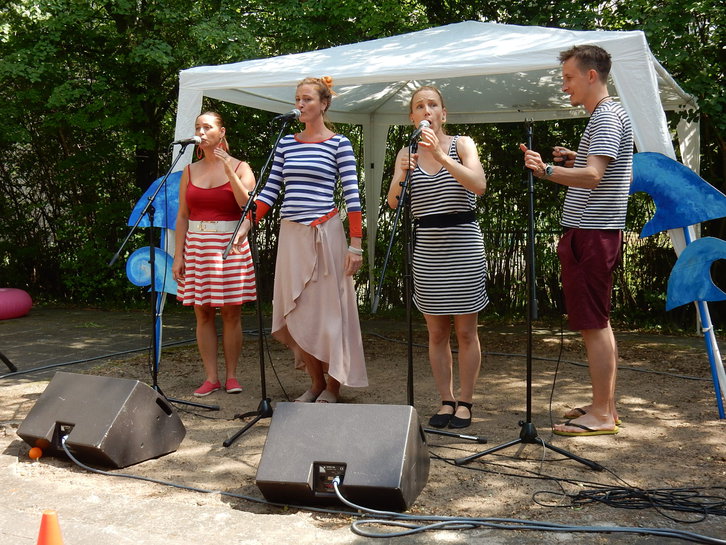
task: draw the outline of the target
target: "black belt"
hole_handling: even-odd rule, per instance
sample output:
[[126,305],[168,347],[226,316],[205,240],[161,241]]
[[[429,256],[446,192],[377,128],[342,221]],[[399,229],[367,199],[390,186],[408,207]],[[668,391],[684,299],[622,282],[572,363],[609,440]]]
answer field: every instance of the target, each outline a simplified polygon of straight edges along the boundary
[[432,214],[413,219],[416,227],[428,228],[431,227],[449,227],[469,223],[476,221],[476,214],[474,210],[468,210],[468,211],[452,213],[438,214]]

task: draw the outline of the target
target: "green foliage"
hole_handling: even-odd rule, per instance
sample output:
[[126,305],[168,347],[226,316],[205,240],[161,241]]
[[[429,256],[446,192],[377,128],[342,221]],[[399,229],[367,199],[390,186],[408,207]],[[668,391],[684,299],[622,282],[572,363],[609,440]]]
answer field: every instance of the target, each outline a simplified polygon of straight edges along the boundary
[[[725,174],[724,8],[718,0],[600,2],[585,0],[576,6],[562,0],[475,3],[458,0],[282,0],[275,2],[248,0],[185,2],[178,0],[111,0],[100,3],[83,0],[10,0],[0,14],[0,114],[5,124],[0,139],[5,151],[0,167],[0,274],[3,284],[28,289],[35,298],[81,303],[134,304],[146,299],[146,291],[128,283],[123,265],[130,252],[146,244],[147,229],[135,233],[116,267],[106,265],[127,233],[127,215],[148,184],[166,171],[172,159],[166,147],[173,134],[179,71],[191,66],[217,64],[325,48],[467,20],[580,29],[639,29],[645,31],[654,54],[685,90],[697,98],[702,131],[702,176],[723,191]],[[487,195],[478,201],[478,211],[487,244],[490,269],[491,315],[520,316],[524,307],[523,270],[527,196],[517,143],[525,139],[522,126],[505,124],[493,126],[458,126],[449,129],[475,138],[489,179]],[[666,239],[654,237],[628,245],[615,302],[616,313],[635,322],[662,315],[664,284],[675,257]],[[541,313],[559,311],[558,265],[554,250],[563,191],[552,184],[536,185],[538,292]],[[204,106],[221,111],[226,119],[233,154],[248,161],[259,174],[272,142],[268,113],[210,100]],[[262,300],[271,299],[278,212],[274,209],[258,229]],[[535,124],[535,147],[542,150],[559,143],[576,144],[584,121]],[[402,306],[403,259],[398,242],[393,248],[382,293],[383,308]],[[377,280],[392,230],[392,214],[381,195],[375,276]],[[397,127],[390,130],[386,180],[390,180],[393,156],[406,143],[409,127]],[[633,198],[628,226],[637,233],[650,204]],[[370,302],[367,266],[358,277],[360,300]],[[726,239],[726,221],[704,225],[704,233]],[[358,127],[339,127],[360,151],[362,137]]]
[[419,2],[412,0],[357,0],[279,0],[274,3],[264,4],[267,9],[259,9],[255,14],[255,34],[270,53],[278,54],[295,53],[385,37],[429,26]]
[[[127,215],[143,190],[169,167],[166,143],[172,139],[179,71],[190,66],[223,63],[335,45],[397,33],[413,27],[417,3],[380,2],[324,1],[268,3],[259,1],[190,3],[177,0],[152,0],[142,3],[119,0],[97,3],[80,0],[16,0],[0,13],[0,110],[7,128],[0,136],[7,153],[0,168],[0,269],[5,282],[29,289],[36,299],[67,299],[86,303],[144,297],[142,292],[128,283],[122,265],[125,257],[145,241],[141,232],[130,243],[115,270],[109,271],[106,264],[126,234]],[[257,173],[263,164],[262,150],[269,148],[267,114],[221,105],[237,139],[235,153],[251,162]],[[274,266],[274,248],[263,248],[269,270]],[[270,232],[262,234],[273,244],[276,237]]]

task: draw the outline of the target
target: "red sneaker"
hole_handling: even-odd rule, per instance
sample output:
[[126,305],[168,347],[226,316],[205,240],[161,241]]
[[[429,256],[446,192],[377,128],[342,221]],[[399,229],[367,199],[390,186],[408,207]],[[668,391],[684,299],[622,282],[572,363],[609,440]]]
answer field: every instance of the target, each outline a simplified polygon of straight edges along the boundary
[[243,390],[236,378],[228,378],[225,384],[225,389],[228,394],[239,393]]
[[221,388],[221,384],[218,380],[215,384],[209,382],[205,380],[203,384],[196,390],[194,392],[194,396],[199,397],[203,397],[208,395],[214,392],[219,390]]

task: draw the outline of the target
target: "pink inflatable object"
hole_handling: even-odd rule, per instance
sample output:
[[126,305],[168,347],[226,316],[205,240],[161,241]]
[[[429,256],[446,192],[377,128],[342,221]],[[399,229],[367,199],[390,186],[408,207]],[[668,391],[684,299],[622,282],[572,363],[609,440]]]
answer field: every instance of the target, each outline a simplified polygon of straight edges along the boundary
[[0,288],[0,320],[16,318],[26,315],[30,310],[32,306],[32,300],[29,294],[22,289],[12,288]]

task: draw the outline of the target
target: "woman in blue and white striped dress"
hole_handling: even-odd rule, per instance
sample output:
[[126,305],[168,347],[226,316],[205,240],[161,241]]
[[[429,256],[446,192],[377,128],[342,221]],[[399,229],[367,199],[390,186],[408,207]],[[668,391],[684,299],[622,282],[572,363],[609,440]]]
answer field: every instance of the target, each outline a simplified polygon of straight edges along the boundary
[[[481,363],[481,351],[477,329],[477,313],[488,304],[486,289],[486,264],[482,234],[476,219],[475,198],[486,191],[486,179],[474,141],[464,136],[448,136],[443,129],[447,113],[439,89],[425,85],[414,92],[410,102],[410,118],[414,126],[427,119],[431,126],[422,130],[417,154],[409,155],[408,147],[401,149],[397,156],[394,175],[388,194],[388,203],[393,208],[397,207],[401,188],[407,170],[411,170],[410,187],[410,200],[415,229],[412,271],[414,279],[414,302],[426,319],[429,341],[429,357],[436,386],[441,399],[441,409],[428,420],[431,427],[465,428],[471,424],[473,395]],[[455,396],[453,381],[453,354],[449,343],[452,317],[458,344],[458,359],[460,394]]]

